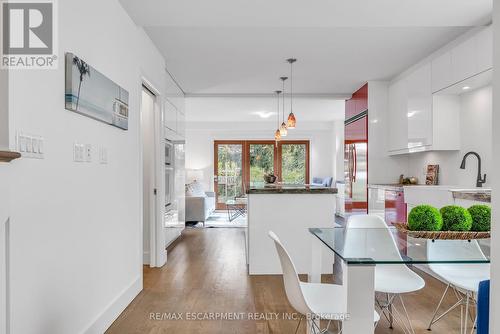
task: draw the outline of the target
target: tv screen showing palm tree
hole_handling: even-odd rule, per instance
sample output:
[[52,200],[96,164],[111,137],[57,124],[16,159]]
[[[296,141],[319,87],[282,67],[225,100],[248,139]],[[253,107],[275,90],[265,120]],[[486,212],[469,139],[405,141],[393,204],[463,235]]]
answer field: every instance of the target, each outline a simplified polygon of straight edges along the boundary
[[129,93],[100,72],[96,70],[83,60],[72,53],[66,53],[65,58],[66,63],[65,100],[65,108],[67,109],[126,130],[128,129],[128,115]]

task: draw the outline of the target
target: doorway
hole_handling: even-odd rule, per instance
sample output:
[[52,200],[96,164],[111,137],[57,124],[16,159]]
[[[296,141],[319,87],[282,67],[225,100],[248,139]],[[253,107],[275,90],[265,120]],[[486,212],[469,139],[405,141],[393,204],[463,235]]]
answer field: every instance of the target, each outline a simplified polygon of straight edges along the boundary
[[160,167],[162,163],[161,158],[161,151],[164,144],[161,140],[162,135],[160,97],[151,86],[143,83],[141,94],[141,131],[142,153],[143,183],[143,264],[153,267],[161,267],[166,261],[166,253],[163,240],[164,240],[163,227],[161,218],[163,210],[159,202],[162,199],[164,178],[163,172]]
[[309,184],[309,150],[310,144],[308,140],[291,140],[278,142],[266,140],[215,140],[214,145],[214,188],[216,195],[216,209],[225,210],[227,201],[239,197],[244,196],[246,188],[264,186],[264,173],[275,173],[278,181],[286,184]]

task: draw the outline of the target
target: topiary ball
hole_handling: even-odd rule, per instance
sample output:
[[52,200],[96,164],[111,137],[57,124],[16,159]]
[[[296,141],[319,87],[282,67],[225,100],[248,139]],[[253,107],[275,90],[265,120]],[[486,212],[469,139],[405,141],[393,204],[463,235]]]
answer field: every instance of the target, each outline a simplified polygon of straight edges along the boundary
[[442,207],[440,211],[443,219],[443,231],[469,231],[472,226],[472,218],[469,212],[463,207],[454,205]]
[[491,207],[484,205],[472,205],[468,210],[472,218],[472,226],[471,231],[483,232],[490,231],[491,227]]
[[438,209],[432,206],[428,205],[420,205],[413,208],[410,212],[408,219],[408,226],[410,230],[417,231],[437,231],[441,230],[443,223],[442,218]]

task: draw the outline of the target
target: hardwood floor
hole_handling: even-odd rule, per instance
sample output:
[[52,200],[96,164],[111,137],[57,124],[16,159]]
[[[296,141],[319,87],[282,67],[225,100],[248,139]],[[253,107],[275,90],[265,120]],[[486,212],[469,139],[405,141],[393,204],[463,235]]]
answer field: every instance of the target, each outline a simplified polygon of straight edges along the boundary
[[[144,267],[144,289],[134,300],[113,324],[106,333],[113,334],[139,333],[144,334],[177,333],[257,334],[278,333],[294,333],[298,321],[283,319],[282,315],[286,313],[293,314],[294,310],[289,305],[285,295],[281,276],[248,276],[246,272],[244,230],[236,228],[215,228],[213,229],[187,229],[179,240],[169,249],[167,265],[160,269]],[[405,295],[405,302],[417,333],[430,333],[425,329],[444,289],[444,285],[430,276],[422,274],[428,284],[424,289],[416,293]],[[460,311],[456,311],[433,326],[433,333],[459,333]],[[193,319],[193,312],[212,313],[232,312],[245,314],[245,320],[197,320],[187,319],[187,312]],[[376,330],[377,334],[393,333],[398,334],[403,332],[397,326],[392,330],[388,328],[387,322],[383,319]],[[262,313],[279,313],[279,319],[261,319]],[[451,306],[456,300],[451,294],[446,299],[443,308]],[[246,320],[248,313],[257,313],[254,320]],[[305,333],[305,327],[302,323],[298,333]],[[165,319],[165,314],[170,314],[170,319]],[[183,320],[175,319],[174,313]]]

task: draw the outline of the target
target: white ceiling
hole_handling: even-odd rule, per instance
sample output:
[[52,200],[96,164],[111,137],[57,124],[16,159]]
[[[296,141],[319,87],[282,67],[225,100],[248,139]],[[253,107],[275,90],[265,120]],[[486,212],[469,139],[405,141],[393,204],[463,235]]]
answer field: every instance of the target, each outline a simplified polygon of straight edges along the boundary
[[490,22],[493,0],[317,0],[313,2],[300,0],[220,0],[216,1],[196,0],[119,0],[135,22],[143,27],[166,58],[168,70],[187,94],[258,94],[269,93],[280,87],[278,76],[288,74],[289,68],[284,59],[291,57],[299,58],[294,69],[294,90],[299,93],[328,94],[350,94],[367,80],[381,80],[390,78],[412,65],[473,26]]
[[[276,98],[254,98],[232,97],[191,97],[186,99],[186,110],[188,110],[186,117],[186,122],[277,122],[277,102]],[[295,98],[293,105],[294,112],[299,122],[327,122],[344,119],[345,101],[326,98]],[[290,105],[287,98],[285,105],[285,117],[287,117],[290,110]],[[267,118],[260,117],[260,115],[267,115]]]

